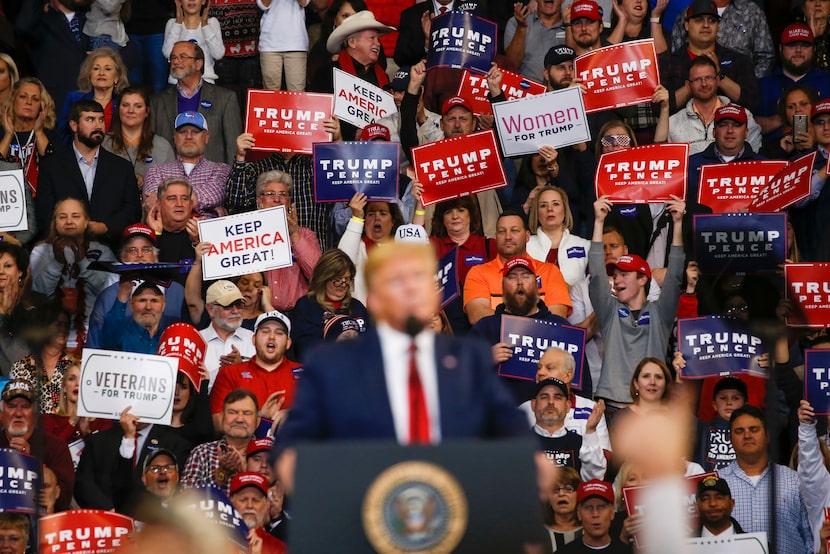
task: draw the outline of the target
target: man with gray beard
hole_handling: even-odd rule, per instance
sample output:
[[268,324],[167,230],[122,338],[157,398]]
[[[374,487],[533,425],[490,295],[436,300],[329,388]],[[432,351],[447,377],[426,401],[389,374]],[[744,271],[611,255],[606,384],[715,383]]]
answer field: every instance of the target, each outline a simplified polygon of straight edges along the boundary
[[174,140],[174,121],[178,114],[189,111],[197,111],[204,116],[210,131],[210,141],[204,154],[207,159],[214,162],[232,164],[236,153],[236,137],[242,132],[241,119],[238,102],[233,92],[202,80],[204,65],[204,52],[196,43],[181,40],[174,45],[169,57],[170,65],[170,74],[177,82],[152,98],[151,103],[155,132],[173,144]]
[[[550,322],[560,325],[569,325],[567,320],[552,313],[539,297],[538,284],[533,261],[526,257],[518,256],[505,261],[502,280],[503,302],[495,309],[495,314],[481,319],[471,328],[470,335],[481,337],[492,345],[494,362],[498,365],[510,359],[513,355],[513,346],[501,341],[502,315],[508,315],[532,318]],[[535,397],[535,382],[503,377],[504,382],[513,393],[518,405]]]
[[232,364],[240,363],[253,357],[256,353],[253,343],[253,332],[240,326],[243,320],[241,310],[244,300],[241,292],[235,284],[226,280],[219,280],[212,284],[206,292],[205,307],[210,317],[211,323],[207,328],[198,331],[207,344],[204,362],[210,376],[209,389],[212,389],[216,377],[221,367]]
[[0,423],[4,429],[0,436],[0,448],[10,448],[36,457],[55,473],[61,492],[55,504],[55,511],[63,511],[69,509],[75,482],[75,472],[69,451],[65,441],[58,438],[43,430],[36,430],[37,408],[33,383],[23,380],[12,380],[6,384],[2,392],[2,411],[0,411]]

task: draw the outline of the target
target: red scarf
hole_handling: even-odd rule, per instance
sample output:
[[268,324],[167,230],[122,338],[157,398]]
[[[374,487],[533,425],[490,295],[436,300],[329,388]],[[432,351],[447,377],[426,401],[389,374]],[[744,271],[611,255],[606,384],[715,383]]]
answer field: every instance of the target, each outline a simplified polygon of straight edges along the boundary
[[[357,76],[357,74],[353,58],[343,49],[340,53],[338,59],[338,64],[342,70],[354,76]],[[382,88],[385,85],[389,83],[389,79],[384,70],[375,62],[372,67],[377,81],[377,86]]]

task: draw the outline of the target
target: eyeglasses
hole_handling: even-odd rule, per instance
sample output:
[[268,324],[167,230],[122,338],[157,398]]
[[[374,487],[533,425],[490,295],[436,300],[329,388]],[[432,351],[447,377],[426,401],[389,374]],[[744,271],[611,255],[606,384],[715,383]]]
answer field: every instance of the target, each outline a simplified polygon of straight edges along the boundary
[[557,494],[560,493],[564,493],[569,494],[574,493],[576,490],[573,486],[569,485],[565,485],[561,486],[554,486],[551,491]]
[[706,76],[698,77],[694,79],[689,79],[688,82],[694,85],[708,84],[713,82],[717,80],[717,75],[708,75]]
[[726,312],[727,315],[731,315],[739,313],[744,313],[748,311],[748,306],[746,305],[739,305],[737,306],[732,306],[727,309]]
[[192,59],[197,59],[193,56],[182,54],[180,55],[172,55],[168,58],[171,63],[176,63],[174,62],[180,61],[185,62]]
[[152,472],[153,474],[177,472],[178,468],[176,464],[169,464],[165,465],[152,465],[147,467],[146,472]]
[[629,147],[631,144],[631,138],[627,135],[607,135],[601,138],[600,142],[602,146],[607,148],[616,147]]
[[155,250],[153,246],[145,246],[140,248],[136,247],[127,247],[124,252],[130,255],[136,255],[140,252],[143,254],[148,255],[153,254]]
[[329,280],[329,282],[333,285],[337,286],[350,285],[354,279],[350,277],[344,277],[342,278],[334,278]]
[[273,197],[282,198],[288,198],[288,193],[283,191],[275,192],[277,191],[264,191],[259,195],[260,197],[275,198]]

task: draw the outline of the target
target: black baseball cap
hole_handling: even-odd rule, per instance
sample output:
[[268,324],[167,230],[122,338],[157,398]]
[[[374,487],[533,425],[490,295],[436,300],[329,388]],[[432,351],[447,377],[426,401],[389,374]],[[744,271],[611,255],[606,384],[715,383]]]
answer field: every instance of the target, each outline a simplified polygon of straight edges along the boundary
[[697,488],[696,497],[699,499],[702,494],[707,491],[715,491],[721,494],[731,497],[731,492],[728,484],[725,479],[720,478],[717,476],[709,476],[699,481]]
[[569,395],[568,385],[564,382],[556,378],[551,377],[543,380],[537,383],[536,388],[535,395],[537,395],[546,387],[550,386],[554,386],[560,389],[567,398]]

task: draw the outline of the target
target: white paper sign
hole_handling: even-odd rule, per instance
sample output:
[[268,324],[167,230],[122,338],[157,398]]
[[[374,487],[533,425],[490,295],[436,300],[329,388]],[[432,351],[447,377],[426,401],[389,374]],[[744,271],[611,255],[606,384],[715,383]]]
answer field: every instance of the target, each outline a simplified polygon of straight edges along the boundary
[[0,171],[0,232],[20,231],[28,229],[26,198],[26,189],[27,185],[22,170],[11,170],[9,171]]
[[293,262],[287,224],[286,214],[284,205],[218,218],[198,221],[200,241],[213,244],[209,252],[202,257],[203,278],[205,281],[219,279],[291,266]]
[[499,140],[504,156],[508,157],[536,153],[540,146],[547,145],[558,148],[591,140],[581,94],[579,87],[568,88],[539,95],[503,102],[499,102],[492,105]]
[[84,349],[81,370],[77,413],[81,416],[119,420],[121,413],[127,406],[131,406],[130,413],[139,416],[143,422],[170,425],[172,412],[179,358],[106,350]]
[[380,88],[366,81],[333,67],[335,106],[334,112],[339,118],[360,128],[364,127],[397,111],[393,96]]
[[768,540],[765,532],[758,532],[735,535],[723,538],[713,537],[689,539],[687,543],[687,548],[683,551],[687,554],[768,554]]

